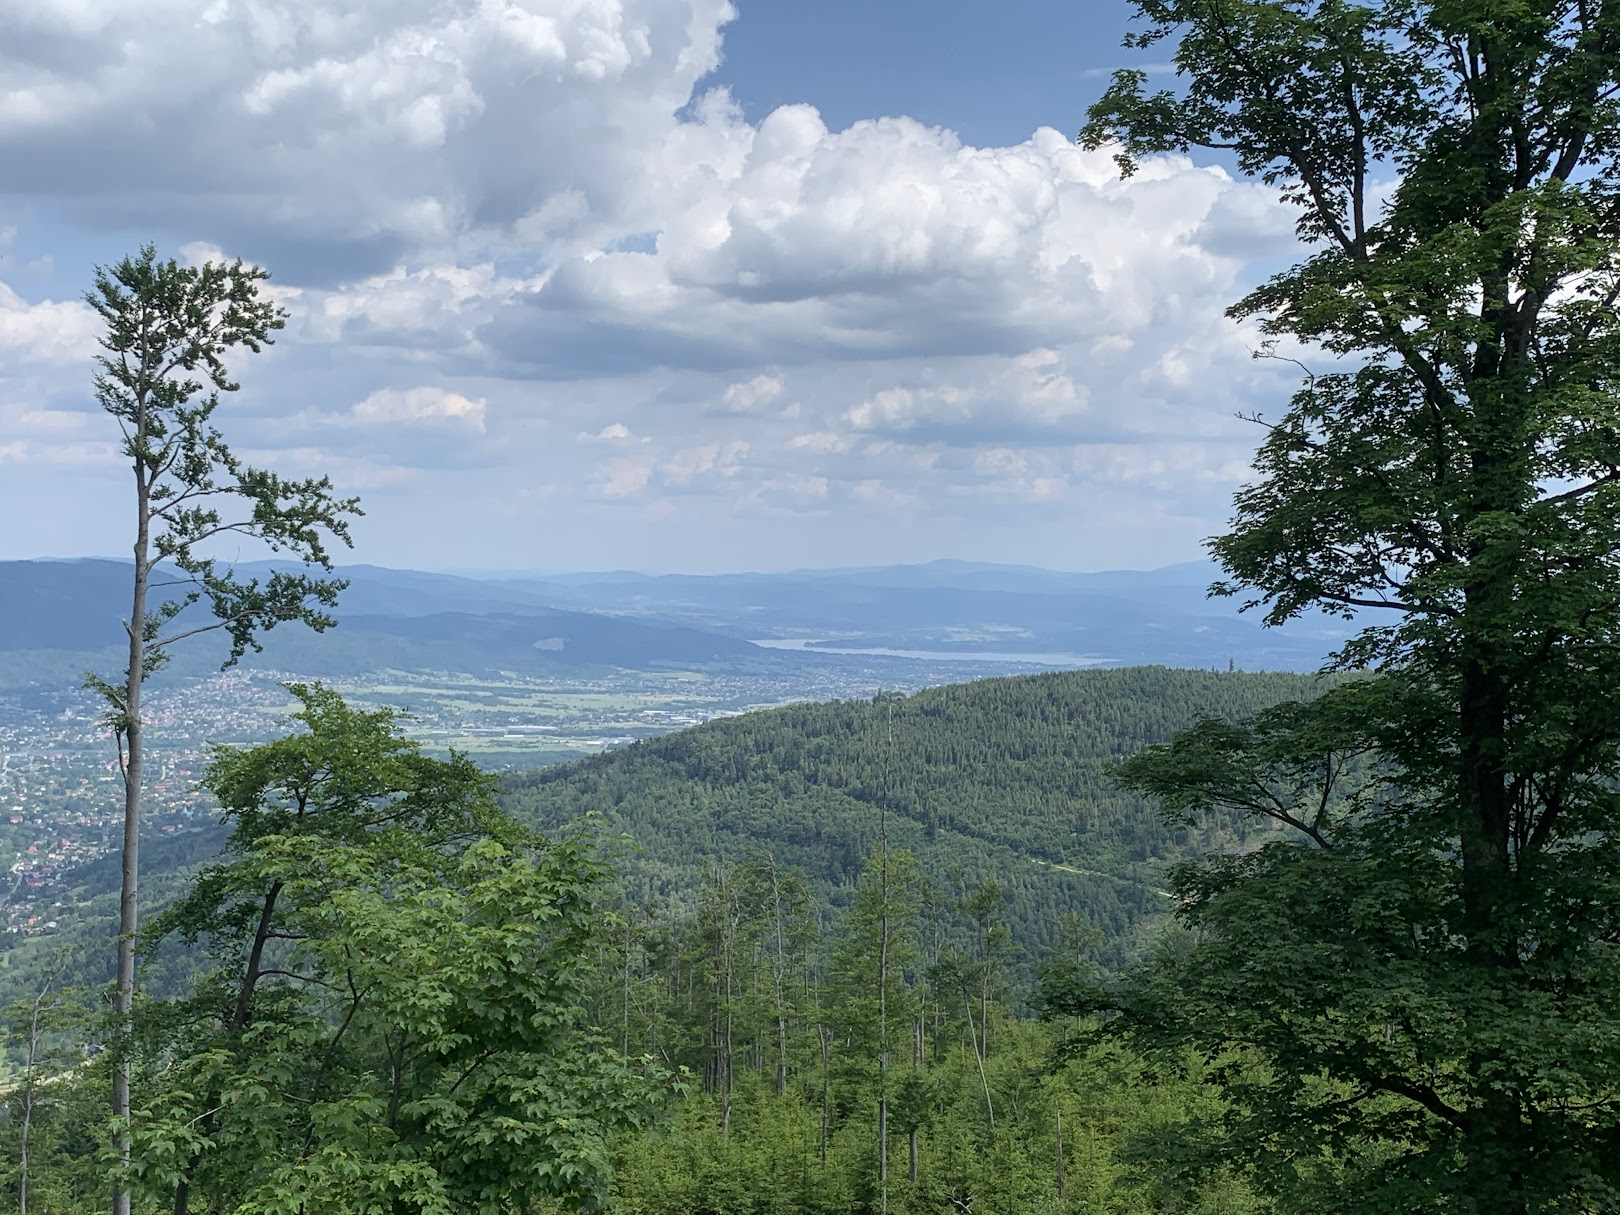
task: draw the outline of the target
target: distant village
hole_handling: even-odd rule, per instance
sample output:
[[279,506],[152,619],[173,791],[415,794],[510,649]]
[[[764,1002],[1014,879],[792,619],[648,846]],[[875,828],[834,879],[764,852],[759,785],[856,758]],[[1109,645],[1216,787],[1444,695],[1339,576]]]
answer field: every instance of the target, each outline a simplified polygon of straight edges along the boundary
[[[828,665],[778,679],[717,673],[623,671],[562,682],[397,673],[329,683],[359,703],[391,705],[409,713],[408,729],[431,750],[461,749],[495,771],[527,768],[604,750],[771,704],[870,695],[875,679],[857,666]],[[27,708],[0,698],[0,947],[18,939],[56,931],[58,910],[72,900],[83,868],[116,852],[123,805],[118,760],[98,702],[88,692],[74,690],[47,697],[51,709]],[[215,807],[197,783],[214,745],[260,742],[278,730],[291,702],[281,683],[298,678],[286,672],[235,669],[184,686],[155,689],[148,702],[149,775],[144,816],[152,832],[166,835],[212,823]],[[904,690],[908,681],[885,672],[882,684]]]

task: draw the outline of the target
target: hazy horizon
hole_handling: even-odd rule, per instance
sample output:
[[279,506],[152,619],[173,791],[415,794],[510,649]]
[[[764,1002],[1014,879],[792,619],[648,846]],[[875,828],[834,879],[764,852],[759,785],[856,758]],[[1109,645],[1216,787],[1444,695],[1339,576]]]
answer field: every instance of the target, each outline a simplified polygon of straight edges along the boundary
[[[1157,573],[1179,568],[1214,564],[1208,557],[1198,557],[1151,566],[1116,566],[1092,569],[1069,569],[1048,565],[951,557],[861,565],[756,567],[740,567],[725,569],[658,569],[606,566],[593,568],[449,567],[391,565],[374,562],[334,560],[334,568],[371,568],[406,573],[422,573],[482,580],[506,578],[580,576],[622,574],[650,577],[720,577],[758,575],[827,574],[953,565],[1076,575],[1103,575],[1117,573]],[[88,553],[0,557],[0,561],[39,562],[108,561],[128,562],[131,558],[114,553]],[[240,558],[241,564],[253,564],[266,558]]]

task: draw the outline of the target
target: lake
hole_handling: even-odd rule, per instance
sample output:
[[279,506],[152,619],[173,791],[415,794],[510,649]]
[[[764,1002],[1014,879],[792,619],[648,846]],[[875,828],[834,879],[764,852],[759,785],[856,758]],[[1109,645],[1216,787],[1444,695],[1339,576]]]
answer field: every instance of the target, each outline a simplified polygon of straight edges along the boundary
[[814,653],[991,663],[1023,663],[1031,665],[1061,667],[1082,667],[1102,664],[1109,661],[1107,657],[1074,653],[1056,653],[985,651],[948,651],[901,649],[869,646],[834,646],[817,639],[755,639],[751,643],[763,648]]

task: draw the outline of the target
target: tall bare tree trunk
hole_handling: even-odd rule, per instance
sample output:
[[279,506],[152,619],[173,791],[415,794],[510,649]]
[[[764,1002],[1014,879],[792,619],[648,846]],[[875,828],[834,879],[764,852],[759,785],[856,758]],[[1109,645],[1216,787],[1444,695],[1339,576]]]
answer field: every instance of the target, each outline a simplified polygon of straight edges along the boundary
[[1066,1175],[1061,1114],[1061,1102],[1055,1106],[1056,1124],[1056,1179],[1057,1193],[1060,1200],[1064,1199],[1066,1195]]
[[37,1075],[39,1059],[40,1022],[45,1002],[58,973],[58,966],[53,966],[48,971],[38,993],[31,1003],[23,1082],[19,1139],[19,1181],[18,1185],[19,1215],[28,1215],[28,1189],[30,1166],[30,1144],[32,1120],[38,1091]]
[[630,979],[632,936],[632,927],[631,920],[634,912],[626,913],[624,951],[622,974],[622,1021],[621,1054],[625,1056],[629,1055],[630,993]]
[[785,1095],[787,1084],[787,1024],[784,988],[787,968],[781,895],[779,878],[773,862],[771,873],[774,914],[774,935],[775,955],[773,967],[776,1026],[777,1067],[775,1091],[778,1097]]
[[879,988],[879,1100],[878,1121],[880,1210],[886,1215],[888,1208],[887,1107],[888,1048],[887,995],[889,932],[889,858],[886,815],[887,807],[885,802],[881,824],[882,855],[881,864],[881,900],[878,982]]
[[22,1096],[21,1119],[19,1142],[19,1181],[18,1185],[19,1215],[27,1215],[28,1197],[30,1136],[36,1089],[35,1076],[38,1036],[39,1002],[36,1001],[32,1010],[25,1067],[25,1078]]
[[817,1031],[821,1057],[822,1071],[820,1130],[819,1145],[819,1158],[822,1165],[826,1164],[827,1158],[830,1111],[830,1081],[829,1077],[830,1061],[830,1031],[823,1026],[818,1026]]
[[130,618],[126,623],[129,656],[123,706],[121,765],[124,787],[124,820],[121,859],[122,865],[115,999],[119,1040],[112,1106],[113,1117],[121,1123],[118,1133],[119,1170],[115,1178],[113,1215],[130,1215],[127,1175],[130,1164],[131,1072],[128,1043],[135,982],[134,952],[138,922],[139,840],[144,742],[141,718],[148,586],[150,575],[151,486],[147,471],[137,463],[138,532],[134,548],[134,575]]
[[984,1058],[980,1048],[979,1036],[975,1028],[971,996],[964,990],[964,1008],[970,1030],[970,1036],[985,1098],[989,1130],[994,1131],[994,1113],[990,1087],[988,1083]]
[[881,1210],[886,1212],[888,1204],[888,1178],[887,1135],[888,1125],[887,1094],[880,1094],[878,1125],[880,1150],[879,1163],[879,1177],[881,1189]]
[[722,944],[724,971],[723,1075],[721,1085],[722,1113],[721,1127],[723,1144],[728,1142],[732,1103],[734,1063],[733,1018],[734,954],[737,917],[730,900],[734,895],[726,890],[724,872],[720,872],[720,887],[727,913],[724,923]]
[[988,1016],[988,992],[990,963],[988,941],[984,953],[984,958],[981,969],[981,985],[979,997],[981,1046],[981,1057],[987,1060],[990,1047],[990,1030]]

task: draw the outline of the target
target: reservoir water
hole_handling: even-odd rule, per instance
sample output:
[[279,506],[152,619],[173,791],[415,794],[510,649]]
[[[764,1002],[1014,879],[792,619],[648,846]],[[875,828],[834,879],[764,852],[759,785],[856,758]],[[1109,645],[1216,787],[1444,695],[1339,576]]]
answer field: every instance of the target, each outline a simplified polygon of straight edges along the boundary
[[1109,661],[1106,657],[1075,653],[1052,653],[989,651],[944,651],[903,649],[869,646],[838,646],[825,644],[817,639],[754,639],[751,643],[763,648],[813,653],[990,663],[1019,663],[1041,666],[1066,667],[1082,667],[1102,664]]

